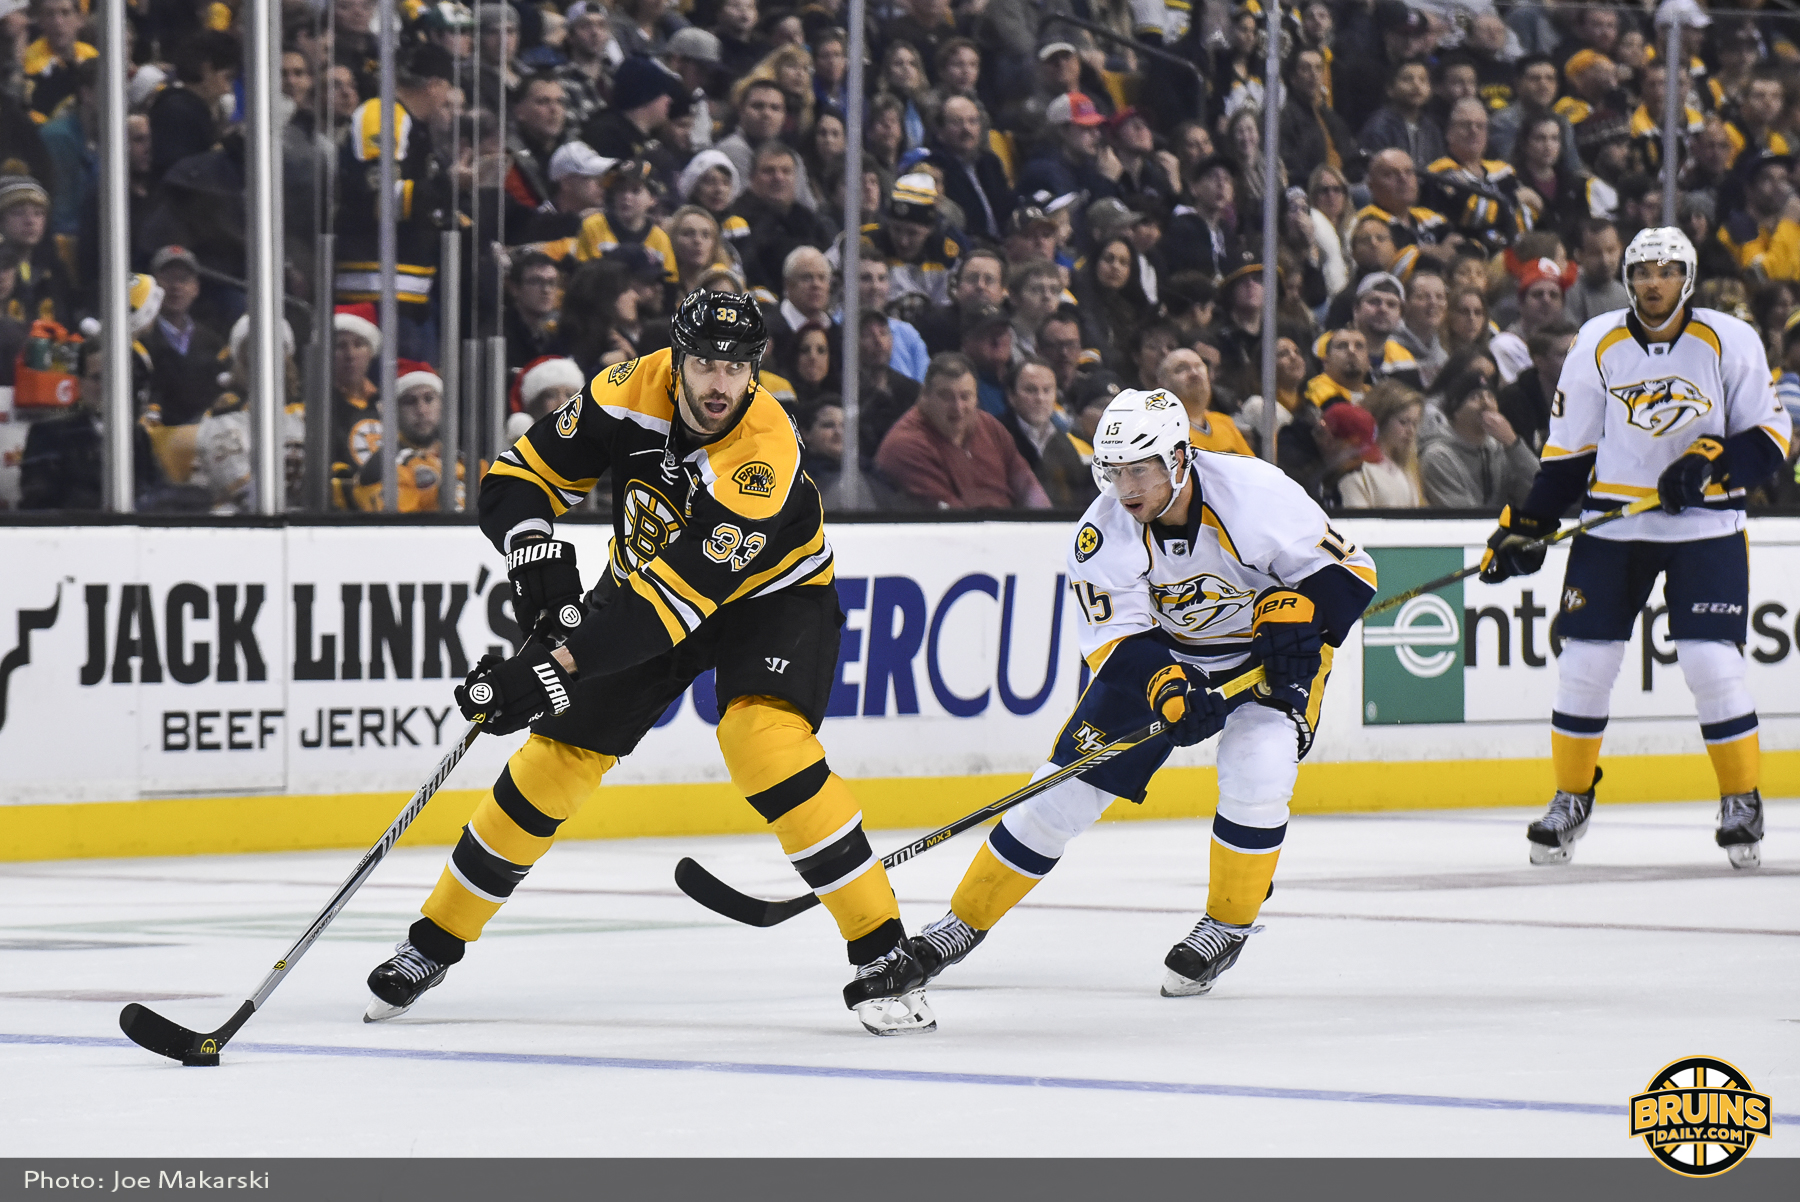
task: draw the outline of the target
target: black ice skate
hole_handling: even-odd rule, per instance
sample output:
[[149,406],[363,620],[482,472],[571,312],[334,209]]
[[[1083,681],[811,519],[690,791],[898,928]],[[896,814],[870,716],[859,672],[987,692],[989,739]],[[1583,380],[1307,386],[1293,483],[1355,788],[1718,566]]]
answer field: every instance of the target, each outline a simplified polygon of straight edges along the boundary
[[1162,997],[1198,996],[1210,992],[1216,978],[1236,962],[1249,935],[1261,930],[1261,926],[1236,926],[1220,922],[1207,915],[1198,923],[1190,934],[1172,948],[1164,962],[1168,971],[1161,989]]
[[987,932],[970,927],[953,913],[948,914],[928,925],[910,942],[911,950],[923,971],[926,983],[933,980],[945,969],[961,961],[986,937]]
[[1764,814],[1759,789],[1746,793],[1722,796],[1715,839],[1717,843],[1726,850],[1731,864],[1736,869],[1760,868],[1760,845],[1764,832]]
[[395,955],[374,969],[368,979],[368,986],[374,996],[364,1016],[364,1022],[375,1022],[393,1018],[407,1011],[425,991],[441,983],[451,965],[438,962],[417,949],[409,940],[403,940],[395,946]]
[[903,941],[883,957],[859,968],[854,978],[844,989],[845,1005],[854,1011],[866,1030],[879,1036],[936,1030],[935,1018],[924,997],[925,973],[909,949],[907,941]]
[[1569,862],[1574,843],[1585,835],[1595,800],[1595,789],[1602,778],[1602,772],[1596,768],[1593,784],[1585,793],[1576,794],[1559,790],[1554,796],[1544,817],[1528,826],[1528,842],[1531,864],[1556,864]]

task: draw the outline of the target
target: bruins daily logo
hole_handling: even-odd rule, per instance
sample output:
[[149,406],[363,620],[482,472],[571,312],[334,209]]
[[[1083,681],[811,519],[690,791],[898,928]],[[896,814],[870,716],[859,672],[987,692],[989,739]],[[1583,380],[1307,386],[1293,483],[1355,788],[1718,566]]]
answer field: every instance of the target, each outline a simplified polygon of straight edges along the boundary
[[1658,437],[1674,432],[1711,411],[1713,403],[1699,388],[1684,378],[1672,376],[1611,388],[1609,392],[1626,406],[1628,424],[1648,431]]
[[1758,1136],[1771,1136],[1772,1107],[1768,1095],[1755,1092],[1748,1078],[1728,1062],[1710,1057],[1687,1057],[1664,1066],[1649,1082],[1645,1092],[1630,1099],[1630,1136],[1643,1138],[1647,1147],[1665,1167],[1683,1176],[1697,1178],[1717,1176],[1734,1168],[1748,1153]]
[[1160,612],[1187,633],[1198,634],[1235,616],[1253,604],[1254,591],[1239,588],[1209,572],[1175,583],[1150,583],[1151,600]]
[[614,386],[623,385],[633,373],[638,363],[638,359],[633,358],[612,367],[607,373],[607,382]]
[[1078,562],[1086,562],[1099,550],[1103,541],[1103,536],[1096,526],[1091,523],[1084,523],[1078,532],[1075,541],[1075,557]]
[[762,497],[769,497],[773,495],[776,485],[776,475],[772,465],[762,461],[752,461],[740,467],[733,475],[732,479],[744,494]]
[[583,395],[578,392],[572,396],[558,412],[556,427],[558,435],[566,440],[573,437],[578,427]]

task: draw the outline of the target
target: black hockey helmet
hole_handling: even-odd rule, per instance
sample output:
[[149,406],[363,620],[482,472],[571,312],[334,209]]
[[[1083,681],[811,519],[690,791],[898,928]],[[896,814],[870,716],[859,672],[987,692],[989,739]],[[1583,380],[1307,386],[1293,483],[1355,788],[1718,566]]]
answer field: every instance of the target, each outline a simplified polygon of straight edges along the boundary
[[750,294],[696,290],[682,300],[671,322],[670,332],[672,345],[677,354],[677,368],[682,356],[692,355],[711,359],[752,363],[753,375],[768,345],[768,334],[759,306]]

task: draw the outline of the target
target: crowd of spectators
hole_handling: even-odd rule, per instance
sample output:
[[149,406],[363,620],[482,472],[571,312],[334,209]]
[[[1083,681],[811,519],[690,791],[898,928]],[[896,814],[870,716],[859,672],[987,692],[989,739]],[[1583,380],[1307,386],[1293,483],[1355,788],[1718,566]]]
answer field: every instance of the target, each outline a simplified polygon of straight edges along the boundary
[[[400,508],[436,509],[445,476],[466,496],[481,466],[442,444],[446,406],[463,404],[464,428],[522,430],[603,367],[668,345],[667,314],[696,288],[754,292],[773,336],[760,383],[790,409],[830,506],[848,444],[883,509],[1077,509],[1095,495],[1086,459],[1098,414],[1120,388],[1168,388],[1187,408],[1199,448],[1270,456],[1327,509],[1499,508],[1530,489],[1567,352],[1582,321],[1625,305],[1618,264],[1632,235],[1660,221],[1664,76],[1650,13],[1637,5],[1307,0],[1284,10],[1282,78],[1265,80],[1262,9],[1158,0],[869,0],[864,96],[849,94],[844,0],[440,0],[397,3],[398,321],[379,326],[377,0],[285,0],[279,102],[286,285],[288,505],[300,504],[308,398],[328,396],[329,504],[350,510],[382,507],[379,351],[389,339],[398,356]],[[0,506],[89,509],[99,503],[99,293],[131,291],[139,506],[234,513],[250,506],[241,11],[237,0],[129,0],[129,281],[100,278],[95,5],[82,0],[0,0],[0,383],[16,384],[12,421],[0,424]],[[1757,324],[1782,398],[1800,409],[1800,21],[1696,11],[1685,37],[1677,219],[1699,250],[1698,301]],[[445,398],[439,338],[453,307],[466,336],[504,340],[509,392]],[[1278,106],[1277,188],[1264,188],[1263,106]],[[439,273],[445,232],[457,236],[464,286],[452,296]],[[1800,501],[1790,467],[1753,504]],[[845,154],[849,107],[863,115],[862,161]],[[1264,340],[1275,340],[1275,396],[1260,395]],[[316,339],[330,342],[313,388],[300,368]],[[1279,253],[1266,263],[1260,233],[1275,207]],[[66,361],[67,387],[45,394],[46,363]],[[842,228],[847,188],[864,213],[861,229]],[[842,278],[847,237],[857,239],[857,278]],[[856,330],[843,328],[847,289],[861,301]],[[1277,288],[1276,327],[1264,327],[1264,288]],[[848,430],[842,397],[853,388],[861,419]],[[847,339],[858,347],[857,379],[844,378]]]

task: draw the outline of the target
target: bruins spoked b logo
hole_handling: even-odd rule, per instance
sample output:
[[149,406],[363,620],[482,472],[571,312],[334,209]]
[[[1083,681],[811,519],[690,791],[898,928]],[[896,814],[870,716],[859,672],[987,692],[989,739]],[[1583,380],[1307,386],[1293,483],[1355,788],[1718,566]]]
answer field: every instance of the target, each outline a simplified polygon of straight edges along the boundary
[[1731,1064],[1711,1057],[1688,1057],[1668,1064],[1651,1079],[1645,1092],[1630,1099],[1630,1135],[1643,1138],[1650,1151],[1670,1170],[1688,1177],[1711,1177],[1728,1171],[1746,1156],[1758,1136],[1771,1136],[1771,1108],[1769,1096],[1755,1092],[1749,1080]]

